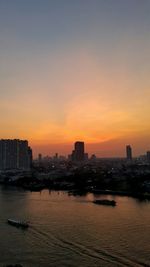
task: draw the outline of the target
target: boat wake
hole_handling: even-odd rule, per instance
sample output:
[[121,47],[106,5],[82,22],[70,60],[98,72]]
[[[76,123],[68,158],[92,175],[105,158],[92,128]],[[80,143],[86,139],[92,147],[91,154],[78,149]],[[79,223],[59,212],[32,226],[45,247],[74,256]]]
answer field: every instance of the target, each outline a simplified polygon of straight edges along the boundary
[[92,247],[94,246],[85,245],[79,242],[73,242],[69,240],[63,238],[50,232],[46,233],[46,232],[39,229],[40,228],[32,227],[32,233],[36,239],[38,239],[41,245],[43,246],[44,244],[48,246],[49,249],[53,247],[63,250],[63,254],[65,250],[67,256],[69,250],[71,253],[79,255],[81,259],[85,258],[86,260],[89,258],[95,259],[98,263],[99,261],[99,266],[107,266],[114,267],[112,266],[125,267],[140,267],[144,266],[147,267],[149,266],[140,261],[129,259],[127,258],[123,255],[118,254],[117,252],[107,251],[103,249],[97,248]]

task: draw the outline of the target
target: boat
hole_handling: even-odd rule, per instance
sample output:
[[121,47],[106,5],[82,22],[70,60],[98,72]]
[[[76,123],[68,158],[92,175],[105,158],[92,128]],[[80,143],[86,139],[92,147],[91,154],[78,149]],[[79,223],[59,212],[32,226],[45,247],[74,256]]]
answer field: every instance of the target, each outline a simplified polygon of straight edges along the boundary
[[23,221],[15,220],[13,219],[9,219],[7,220],[8,224],[18,227],[27,228],[29,227],[29,224],[27,222]]
[[103,205],[116,206],[116,201],[112,200],[105,199],[101,199],[99,200],[94,200],[93,203],[96,204]]

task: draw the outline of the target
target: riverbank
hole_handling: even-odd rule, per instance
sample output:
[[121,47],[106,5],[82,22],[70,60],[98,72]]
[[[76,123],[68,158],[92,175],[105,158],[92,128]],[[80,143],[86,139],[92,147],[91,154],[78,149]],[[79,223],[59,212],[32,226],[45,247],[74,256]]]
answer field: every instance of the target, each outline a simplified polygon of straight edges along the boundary
[[143,193],[127,192],[121,191],[105,190],[91,190],[90,192],[94,194],[102,194],[109,195],[107,194],[112,195],[125,196],[137,198],[141,199],[145,199],[150,200],[150,194],[148,193]]
[[71,190],[70,189],[69,194],[76,195],[82,195],[82,194],[84,195],[89,193],[93,193],[95,195],[109,195],[124,196],[136,198],[143,200],[150,200],[150,194],[148,193],[140,193],[119,191],[107,190],[93,189],[95,190],[81,191],[75,190]]
[[109,195],[124,196],[136,198],[143,200],[150,200],[150,193],[139,193],[126,191],[108,190],[107,189],[105,190],[98,189],[86,188],[84,190],[80,190],[75,188],[68,188],[68,186],[63,186],[65,185],[58,187],[51,187],[40,184],[29,185],[27,186],[19,184],[19,185],[15,183],[16,184],[8,183],[10,184],[3,183],[1,182],[0,184],[6,186],[6,187],[9,186],[16,187],[24,190],[25,191],[36,192],[40,192],[45,189],[49,190],[50,191],[65,191],[69,193],[67,194],[74,195],[85,195],[89,193],[93,193],[95,195]]

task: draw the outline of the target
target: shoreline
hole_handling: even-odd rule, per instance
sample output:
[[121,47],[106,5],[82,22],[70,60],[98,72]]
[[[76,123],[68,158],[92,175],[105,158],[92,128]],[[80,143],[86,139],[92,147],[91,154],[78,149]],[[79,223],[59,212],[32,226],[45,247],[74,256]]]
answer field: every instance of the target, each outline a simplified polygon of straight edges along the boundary
[[139,193],[123,191],[110,190],[106,189],[106,190],[97,189],[93,189],[89,190],[90,189],[81,190],[74,188],[75,189],[61,188],[52,188],[44,186],[40,187],[42,188],[37,188],[33,186],[34,187],[28,186],[30,187],[24,187],[24,185],[9,184],[3,183],[1,181],[0,185],[2,186],[9,187],[14,187],[19,188],[25,191],[36,192],[41,192],[42,190],[57,191],[65,191],[69,193],[67,194],[78,195],[82,195],[90,193],[92,193],[95,195],[110,195],[123,196],[135,198],[143,200],[150,200],[150,193]]

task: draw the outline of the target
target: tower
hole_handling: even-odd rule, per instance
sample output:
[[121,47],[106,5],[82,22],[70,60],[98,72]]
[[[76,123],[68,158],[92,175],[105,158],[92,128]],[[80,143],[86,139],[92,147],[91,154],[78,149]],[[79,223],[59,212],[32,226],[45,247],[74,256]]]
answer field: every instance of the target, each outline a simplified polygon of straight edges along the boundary
[[130,145],[127,145],[126,148],[126,156],[127,160],[130,160],[128,161],[132,160],[132,149]]
[[84,146],[84,142],[80,141],[76,141],[74,145],[74,150],[72,152],[72,160],[77,161],[83,161],[85,159]]

